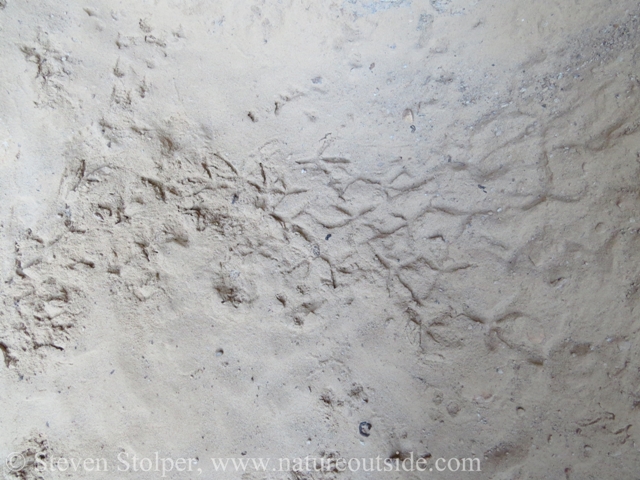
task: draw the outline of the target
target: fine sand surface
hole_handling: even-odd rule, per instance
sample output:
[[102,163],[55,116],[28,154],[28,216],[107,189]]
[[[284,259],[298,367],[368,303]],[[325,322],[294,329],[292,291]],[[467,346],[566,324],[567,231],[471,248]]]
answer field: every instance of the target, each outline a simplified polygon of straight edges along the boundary
[[[327,479],[639,479],[640,471],[640,6],[633,0],[206,0],[65,1],[0,0],[0,453],[5,479],[161,478],[161,472],[119,471],[118,458],[197,458],[200,471],[168,472],[165,479],[322,480]],[[210,458],[410,458],[479,459],[481,473],[428,472],[214,472]],[[106,459],[110,472],[64,469],[59,459]],[[369,437],[359,433],[360,422],[370,423]]]

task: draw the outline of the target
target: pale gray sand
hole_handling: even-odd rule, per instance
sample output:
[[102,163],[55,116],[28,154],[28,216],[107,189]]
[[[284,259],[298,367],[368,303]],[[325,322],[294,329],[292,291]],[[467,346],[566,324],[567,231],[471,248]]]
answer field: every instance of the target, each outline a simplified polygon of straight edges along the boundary
[[[640,263],[639,13],[637,2],[575,1],[295,1],[23,2],[7,0],[0,12],[0,216],[1,281],[0,342],[6,367],[0,370],[0,457],[21,453],[28,464],[19,472],[3,471],[7,478],[160,478],[159,472],[117,472],[119,456],[197,458],[202,474],[171,472],[169,478],[214,478],[211,457],[406,458],[479,458],[483,472],[463,474],[473,479],[635,479],[640,469],[638,318]],[[215,475],[217,479],[462,478],[460,473],[353,472],[246,472]],[[58,458],[103,458],[112,472],[36,472],[43,462],[60,471]]]

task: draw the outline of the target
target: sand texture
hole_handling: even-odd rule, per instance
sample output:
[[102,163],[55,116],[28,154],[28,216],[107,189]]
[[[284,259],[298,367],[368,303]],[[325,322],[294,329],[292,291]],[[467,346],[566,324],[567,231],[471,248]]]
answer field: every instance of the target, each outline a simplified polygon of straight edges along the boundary
[[[639,479],[640,471],[640,9],[637,1],[573,0],[278,0],[0,1],[0,392],[0,458],[17,451],[27,460],[20,472],[4,468],[4,479],[113,478],[161,478],[158,472],[40,471],[37,459],[105,457],[115,469],[118,454],[197,458],[201,474],[173,471],[164,478],[268,480],[383,479]],[[213,472],[210,457],[405,458],[411,454],[428,459],[478,457],[482,472]]]

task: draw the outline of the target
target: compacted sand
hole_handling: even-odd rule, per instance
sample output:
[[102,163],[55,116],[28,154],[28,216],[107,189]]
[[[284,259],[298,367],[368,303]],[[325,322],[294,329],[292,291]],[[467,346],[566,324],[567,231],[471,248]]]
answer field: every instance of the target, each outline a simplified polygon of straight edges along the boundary
[[[278,0],[36,1],[0,0],[0,348],[0,450],[6,479],[124,478],[341,479],[638,479],[640,474],[640,77],[640,7],[636,1],[578,0]],[[273,471],[279,459],[426,459],[427,472],[308,471],[299,465],[287,472]],[[272,459],[268,471],[216,472],[211,458],[257,458]],[[482,472],[438,472],[439,460],[479,458]],[[173,461],[173,470],[160,472],[154,455]],[[97,470],[86,459],[104,460]]]

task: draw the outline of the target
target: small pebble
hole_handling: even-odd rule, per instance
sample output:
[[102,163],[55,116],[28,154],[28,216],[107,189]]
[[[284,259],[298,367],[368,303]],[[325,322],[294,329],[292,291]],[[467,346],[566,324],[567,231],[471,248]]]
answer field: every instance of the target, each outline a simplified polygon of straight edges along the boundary
[[372,427],[371,423],[364,421],[359,424],[359,433],[364,436],[366,437],[370,436],[370,432],[372,428]]

